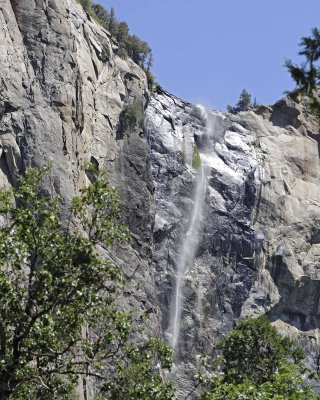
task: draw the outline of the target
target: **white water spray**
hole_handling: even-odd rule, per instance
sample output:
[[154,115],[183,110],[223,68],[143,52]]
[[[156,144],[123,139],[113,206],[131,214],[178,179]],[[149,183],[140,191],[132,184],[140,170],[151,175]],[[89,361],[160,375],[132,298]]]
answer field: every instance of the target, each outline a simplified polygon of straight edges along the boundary
[[[201,166],[197,177],[197,181],[193,198],[194,202],[190,214],[190,223],[180,246],[177,259],[176,267],[175,286],[172,300],[170,310],[169,326],[167,332],[169,342],[173,349],[177,349],[180,333],[182,312],[184,301],[184,295],[183,295],[185,279],[189,268],[192,267],[198,246],[201,232],[201,221],[203,217],[203,211],[207,186],[207,180],[209,169],[207,161],[210,157],[210,153],[214,153],[214,146],[212,139],[219,137],[218,122],[218,115],[212,113],[199,106],[200,113],[202,118],[205,122],[205,127],[204,131],[205,137],[205,143],[202,149],[200,149]],[[223,119],[219,116],[220,122]]]
[[175,350],[178,340],[180,331],[181,319],[181,314],[183,303],[183,291],[185,278],[188,267],[192,265],[198,245],[200,226],[200,222],[205,194],[206,184],[206,177],[202,166],[199,174],[194,196],[194,203],[191,215],[191,221],[182,244],[179,251],[176,269],[176,283],[174,295],[171,307],[170,322],[168,332],[170,336],[170,344]]

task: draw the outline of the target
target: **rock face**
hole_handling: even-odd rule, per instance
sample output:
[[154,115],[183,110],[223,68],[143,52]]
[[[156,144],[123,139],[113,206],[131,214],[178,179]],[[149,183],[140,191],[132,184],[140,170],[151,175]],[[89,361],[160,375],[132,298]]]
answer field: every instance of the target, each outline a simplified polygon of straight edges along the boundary
[[67,201],[91,180],[84,163],[92,162],[101,169],[107,170],[110,182],[119,189],[123,201],[124,223],[128,225],[132,233],[132,247],[119,248],[112,256],[113,260],[123,267],[124,272],[129,278],[124,295],[136,311],[139,320],[140,314],[147,312],[149,329],[155,334],[159,333],[160,315],[158,311],[151,260],[153,241],[154,206],[153,201],[153,182],[149,166],[149,149],[140,126],[130,130],[119,137],[117,133],[123,111],[129,103],[144,108],[148,97],[146,74],[129,59],[125,61],[117,56],[117,47],[109,33],[94,22],[74,0],[0,0],[0,109],[1,113],[0,128],[0,185],[15,184],[16,178],[27,166],[41,167],[51,162],[52,170],[48,192],[61,194]]
[[[111,183],[118,187],[123,199],[124,221],[130,228],[133,239],[131,245],[114,251],[112,257],[124,270],[129,279],[124,296],[137,311],[148,313],[148,330],[171,341],[169,327],[175,295],[178,263],[195,202],[194,194],[200,174],[195,158],[200,151],[201,164],[205,167],[206,183],[199,220],[197,244],[194,256],[187,260],[182,281],[179,339],[177,343],[174,376],[181,394],[188,392],[197,354],[211,351],[217,339],[234,326],[237,319],[247,315],[268,314],[279,330],[296,338],[309,352],[309,362],[316,368],[319,343],[320,313],[320,157],[320,140],[318,123],[307,112],[304,103],[284,99],[270,107],[263,106],[245,113],[234,115],[211,112],[184,102],[162,90],[149,99],[145,73],[129,59],[125,61],[117,57],[117,47],[109,33],[99,26],[72,0],[0,0],[0,155],[0,185],[15,184],[17,176],[28,166],[42,167],[51,161],[52,171],[48,192],[61,194],[67,201],[91,180],[84,163],[90,161],[108,173]],[[144,129],[137,126],[124,132],[120,130],[122,112],[130,103],[145,109]]]
[[[267,314],[281,331],[294,337],[310,351],[309,362],[314,368],[317,360],[319,317],[319,287],[320,169],[318,125],[306,112],[304,106],[285,99],[271,107],[264,107],[236,115],[209,114],[204,116],[202,111],[164,92],[151,101],[147,111],[146,122],[155,190],[154,267],[159,300],[162,311],[162,329],[168,336],[169,317],[175,296],[179,251],[185,240],[194,202],[193,194],[199,174],[192,166],[192,149],[196,142],[204,163],[210,152],[207,189],[204,198],[205,205],[200,223],[199,244],[194,260],[189,260],[184,280],[180,335],[176,359],[176,379],[182,394],[187,392],[196,354],[210,352],[217,338],[233,327],[236,320],[242,316]],[[204,140],[208,128],[215,137],[209,147]],[[214,117],[214,123],[207,120]]]

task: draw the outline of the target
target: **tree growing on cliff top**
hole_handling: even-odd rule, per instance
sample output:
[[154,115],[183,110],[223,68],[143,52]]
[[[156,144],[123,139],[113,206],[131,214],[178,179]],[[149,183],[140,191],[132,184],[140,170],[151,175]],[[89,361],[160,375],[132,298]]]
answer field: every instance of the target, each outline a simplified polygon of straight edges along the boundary
[[249,93],[246,89],[243,89],[241,93],[238,101],[236,105],[234,106],[227,105],[227,111],[230,113],[235,114],[242,111],[247,111],[250,107],[254,106],[251,103],[251,96]]
[[[73,399],[73,391],[80,377],[85,380],[89,376],[95,377],[106,395],[117,393],[117,383],[123,374],[127,373],[128,388],[136,386],[136,379],[126,371],[134,370],[139,375],[141,390],[150,394],[152,390],[159,393],[159,399],[166,400],[173,392],[170,383],[163,383],[158,371],[154,370],[154,362],[170,367],[170,350],[158,341],[142,343],[142,348],[130,344],[130,334],[133,316],[119,308],[117,299],[122,287],[122,275],[120,270],[107,259],[100,256],[97,249],[105,249],[116,241],[124,242],[127,238],[127,229],[120,224],[119,196],[102,174],[97,174],[93,183],[81,191],[80,196],[74,198],[69,209],[69,219],[65,222],[61,221],[62,200],[59,196],[47,197],[42,189],[44,180],[48,178],[45,171],[30,169],[19,181],[18,189],[0,190],[0,212],[2,227],[0,231],[0,399],[34,400],[41,399]],[[131,399],[140,399],[140,392],[133,392]],[[132,357],[138,353],[140,357]]]
[[119,22],[116,16],[115,10],[112,6],[109,12],[101,4],[92,2],[92,0],[76,0],[81,4],[85,11],[95,18],[99,24],[109,31],[113,37],[118,42],[119,48],[119,56],[126,59],[128,56],[137,64],[146,71],[150,70],[153,60],[152,51],[148,43],[142,40],[135,35],[129,34],[129,28],[127,23],[123,21]]
[[310,100],[311,110],[320,118],[320,103],[319,96],[320,74],[320,67],[319,63],[320,57],[320,32],[317,28],[313,28],[311,35],[312,36],[302,37],[300,44],[301,49],[299,55],[305,56],[305,61],[300,65],[294,64],[291,60],[287,60],[285,64],[288,70],[296,84],[296,88],[291,92],[288,93],[294,97],[299,94],[307,96]]

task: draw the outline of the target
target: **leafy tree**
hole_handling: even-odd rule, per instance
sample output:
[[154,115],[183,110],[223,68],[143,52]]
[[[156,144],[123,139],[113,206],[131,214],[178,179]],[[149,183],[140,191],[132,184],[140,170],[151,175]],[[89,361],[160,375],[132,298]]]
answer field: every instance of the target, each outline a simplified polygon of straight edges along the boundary
[[129,57],[136,63],[140,66],[144,68],[146,63],[147,65],[151,54],[151,50],[148,44],[140,39],[135,35],[131,35],[133,36],[129,36],[127,49]]
[[308,96],[310,100],[311,109],[320,117],[320,103],[317,92],[319,88],[320,80],[320,68],[319,64],[320,56],[320,32],[317,28],[313,28],[312,33],[310,37],[302,37],[300,44],[301,49],[299,55],[305,56],[305,61],[300,66],[291,62],[291,60],[287,60],[285,64],[297,86],[290,94],[293,96],[300,94]]
[[[2,227],[0,231],[0,399],[58,399],[71,400],[74,387],[79,377],[93,376],[103,381],[105,374],[112,373],[111,365],[115,366],[122,360],[126,360],[132,317],[118,308],[117,299],[122,279],[121,271],[105,258],[100,257],[97,249],[107,248],[117,241],[127,240],[127,229],[120,224],[121,209],[117,192],[111,188],[103,174],[97,174],[93,183],[81,191],[80,196],[74,198],[67,212],[69,216],[65,223],[60,217],[62,212],[66,213],[66,206],[59,196],[47,197],[42,189],[44,180],[48,179],[47,170],[29,169],[24,177],[19,179],[18,188],[5,191],[0,189],[0,213],[2,220]],[[148,366],[151,374],[157,378],[153,380],[155,389],[161,382],[150,357]],[[141,362],[141,369],[145,370],[145,365]]]
[[270,380],[276,371],[280,366],[281,362],[291,358],[298,363],[302,360],[303,356],[302,350],[295,347],[293,341],[286,337],[282,337],[270,323],[266,317],[260,317],[255,319],[251,318],[244,319],[240,321],[236,328],[232,331],[220,342],[219,347],[223,355],[224,361],[222,370],[227,380],[231,382],[240,383],[247,379],[260,383]]
[[158,368],[170,368],[172,361],[172,349],[168,346],[164,345],[161,341],[154,339],[150,339],[142,349],[135,345],[133,345],[127,348],[127,359],[118,365],[113,379],[106,382],[103,389],[109,393],[108,399],[113,400],[125,400],[129,399],[134,400],[173,400],[175,397],[175,392],[173,388],[172,382],[167,381],[163,381],[159,373],[153,370],[153,360],[157,359]]
[[319,399],[318,395],[304,382],[304,378],[309,372],[302,362],[304,356],[303,351],[295,346],[292,340],[286,337],[282,337],[269,322],[265,316],[256,318],[247,318],[241,321],[234,330],[229,333],[218,345],[221,352],[221,358],[217,360],[210,375],[207,370],[198,375],[198,380],[206,388],[201,396],[201,400],[236,400],[240,399],[255,400],[312,400]]
[[251,95],[245,90],[247,89],[243,89],[241,93],[238,101],[236,105],[234,106],[227,105],[227,108],[228,112],[234,114],[243,111],[247,111],[251,106],[252,108],[251,99]]

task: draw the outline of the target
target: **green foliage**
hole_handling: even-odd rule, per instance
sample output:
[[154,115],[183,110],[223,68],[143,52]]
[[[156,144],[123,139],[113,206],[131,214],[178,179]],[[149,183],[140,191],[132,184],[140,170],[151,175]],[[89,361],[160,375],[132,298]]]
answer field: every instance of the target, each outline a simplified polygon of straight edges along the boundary
[[193,147],[193,151],[192,166],[194,169],[199,170],[201,166],[201,160],[198,148],[196,144],[194,144]]
[[95,3],[91,5],[91,8],[95,16],[97,21],[103,26],[109,26],[110,16],[109,12],[100,4],[95,4]]
[[[227,111],[230,113],[235,114],[242,111],[248,111],[249,108],[257,105],[251,105],[251,95],[245,90],[247,89],[243,89],[241,93],[238,101],[236,105],[234,106],[227,105]],[[256,98],[255,100],[255,104],[257,104],[256,102]]]
[[145,70],[149,71],[152,65],[153,59],[152,52],[147,42],[143,41],[135,35],[129,35],[129,28],[127,23],[123,21],[118,21],[113,7],[108,11],[100,4],[94,3],[90,0],[77,0],[89,14],[95,18],[99,24],[109,31],[113,37],[118,42],[119,48],[119,56],[125,59],[129,56],[133,61]]
[[122,44],[124,47],[127,42],[129,37],[129,28],[127,23],[125,22],[119,22],[117,25],[117,30],[116,37],[119,44]]
[[252,104],[252,107],[255,108],[259,106],[260,105],[258,101],[257,102],[256,98],[255,96],[254,101]]
[[[127,229],[120,224],[121,211],[117,191],[111,188],[103,174],[97,172],[94,182],[74,198],[68,210],[69,218],[66,223],[60,220],[63,202],[59,196],[47,197],[41,189],[48,170],[29,169],[24,177],[19,179],[18,189],[0,190],[0,214],[3,219],[3,225],[0,231],[0,399],[49,399],[72,400],[72,390],[81,374],[103,379],[111,364],[116,365],[118,361],[126,359],[126,344],[130,334],[132,317],[119,309],[117,298],[122,286],[122,272],[106,259],[99,256],[95,246],[109,247],[116,241],[127,241]],[[158,386],[159,378],[150,359],[150,373],[155,374],[154,386]]]
[[150,91],[150,92],[154,93],[158,84],[157,85],[156,77],[152,74],[150,70],[146,70],[145,72],[146,74],[148,87]]
[[[94,183],[82,191],[81,196],[74,199],[69,211],[71,220],[78,224],[78,231],[72,231],[69,226],[60,221],[62,199],[58,196],[46,199],[40,188],[46,172],[30,169],[24,178],[19,179],[19,187],[6,192],[0,189],[0,213],[6,222],[0,232],[0,374],[0,388],[5,394],[20,393],[28,386],[41,389],[54,385],[57,375],[64,374],[72,381],[77,373],[81,373],[87,364],[87,351],[96,347],[96,341],[89,337],[82,337],[82,329],[85,324],[88,328],[98,328],[103,319],[103,327],[113,332],[112,336],[103,334],[99,339],[106,352],[111,351],[110,346],[126,337],[127,331],[123,328],[127,317],[116,310],[115,297],[121,276],[120,271],[105,259],[100,258],[95,250],[94,244],[110,245],[116,240],[126,239],[126,229],[119,224],[120,212],[117,193],[109,187],[106,179],[99,175]],[[75,347],[79,352],[79,358],[74,356]],[[87,232],[88,236],[82,235],[83,231]]]
[[295,347],[293,342],[287,337],[283,338],[270,323],[266,317],[260,317],[255,319],[251,318],[244,319],[240,321],[236,328],[232,331],[220,342],[219,347],[223,355],[224,361],[222,370],[228,382],[240,383],[247,379],[260,383],[270,380],[283,361],[290,357],[298,363],[303,357],[303,353]]
[[221,358],[217,359],[212,371],[208,375],[208,364],[205,359],[203,372],[198,374],[198,380],[205,388],[200,400],[236,400],[240,399],[255,400],[315,400],[320,398],[304,381],[308,372],[302,362],[304,356],[303,351],[295,346],[292,340],[281,336],[265,317],[247,318],[241,321],[234,330],[229,333],[218,345],[221,352]]
[[201,396],[201,400],[283,400],[319,400],[319,396],[309,387],[303,387],[303,381],[293,366],[284,370],[280,370],[275,376],[273,381],[258,385],[250,381],[246,381],[240,384],[226,384],[221,377],[215,379],[214,387],[209,391],[205,393]]
[[119,117],[118,135],[122,137],[125,132],[129,133],[134,131],[138,127],[140,127],[143,119],[143,110],[141,105],[137,102],[135,102],[126,104],[121,113]]
[[34,381],[27,382],[20,386],[9,399],[20,400],[25,400],[29,399],[36,400],[40,400],[44,399],[49,400],[75,400],[78,398],[75,391],[76,380],[66,380],[60,375],[55,375],[51,377],[50,384],[48,381],[44,382],[39,376],[39,381],[38,383]]
[[109,394],[109,400],[148,400],[152,399],[157,400],[173,400],[175,392],[172,383],[167,381],[163,381],[159,373],[154,371],[153,365],[156,361],[158,368],[170,368],[172,363],[172,351],[170,347],[155,339],[150,339],[143,348],[134,345],[128,346],[126,352],[127,357],[125,362],[120,363],[117,368],[115,376],[105,384],[104,388]]
[[113,7],[112,6],[109,14],[109,18],[108,29],[112,36],[116,37],[118,30],[118,23],[115,15],[115,11]]
[[128,56],[127,50],[123,47],[120,47],[119,50],[119,57],[123,59],[123,60],[127,60]]
[[133,61],[143,68],[146,68],[149,62],[149,58],[151,57],[151,50],[147,42],[145,42],[141,40],[135,35],[130,35],[128,38],[125,48],[126,48],[128,55]]
[[318,95],[318,91],[320,82],[320,68],[319,64],[320,56],[320,32],[317,28],[313,28],[312,33],[310,37],[303,37],[300,42],[301,49],[299,54],[305,57],[305,62],[300,65],[295,64],[290,60],[285,61],[285,65],[296,84],[296,89],[289,93],[292,97],[296,97],[299,94],[306,95],[310,100],[311,110],[320,118],[320,103]]
[[79,4],[83,7],[85,11],[90,12],[91,10],[92,5],[92,1],[90,0],[77,0]]

